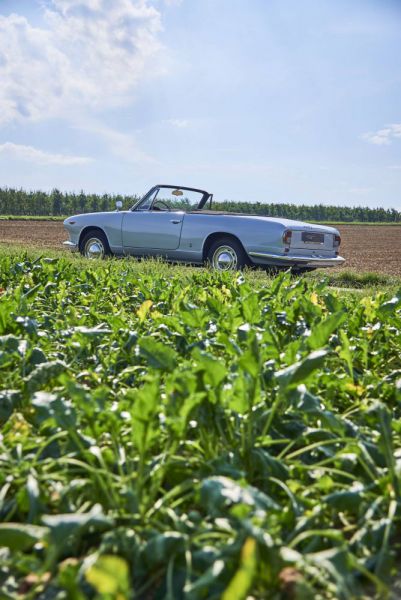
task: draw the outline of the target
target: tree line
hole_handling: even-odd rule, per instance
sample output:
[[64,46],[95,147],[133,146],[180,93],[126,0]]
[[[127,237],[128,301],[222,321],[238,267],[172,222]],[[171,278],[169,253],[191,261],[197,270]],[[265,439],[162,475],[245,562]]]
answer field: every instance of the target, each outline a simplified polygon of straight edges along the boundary
[[62,192],[57,189],[52,190],[51,192],[35,191],[26,191],[21,189],[5,188],[0,188],[0,215],[37,216],[66,216],[81,213],[113,210],[118,200],[123,202],[124,207],[128,207],[134,204],[135,201],[139,199],[139,196],[128,196],[104,194],[100,195],[96,194],[74,193]]
[[[49,216],[66,216],[81,213],[114,210],[116,201],[121,201],[124,208],[129,208],[138,200],[139,196],[103,194],[69,193],[55,189],[50,192],[34,191],[25,191],[21,189],[5,188],[0,188],[0,215]],[[221,202],[213,202],[213,209],[218,210],[252,214],[256,215],[315,221],[368,222],[401,222],[401,211],[394,209],[360,207],[362,206],[350,207],[318,204],[312,205],[299,205],[284,203],[238,202],[226,200]],[[181,205],[177,201],[177,207],[185,209],[185,200]]]
[[318,204],[312,205],[298,205],[286,203],[234,202],[225,200],[224,202],[214,203],[214,207],[218,210],[225,210],[231,212],[244,212],[257,215],[266,215],[272,217],[280,217],[298,220],[331,222],[401,222],[401,211],[394,209],[387,209],[379,207],[373,208],[357,206],[351,207]]

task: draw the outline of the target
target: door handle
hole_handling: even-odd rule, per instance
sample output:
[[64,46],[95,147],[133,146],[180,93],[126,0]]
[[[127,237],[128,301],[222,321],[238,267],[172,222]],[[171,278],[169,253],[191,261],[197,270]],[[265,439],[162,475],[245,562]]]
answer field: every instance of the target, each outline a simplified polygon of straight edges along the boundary
[[176,219],[173,219],[169,221],[174,224],[178,224],[181,223],[181,220]]

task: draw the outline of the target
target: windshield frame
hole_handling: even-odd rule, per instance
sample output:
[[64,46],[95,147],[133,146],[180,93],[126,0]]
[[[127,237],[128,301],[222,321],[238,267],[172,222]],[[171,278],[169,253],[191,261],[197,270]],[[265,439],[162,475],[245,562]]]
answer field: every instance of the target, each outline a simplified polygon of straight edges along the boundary
[[185,191],[190,191],[202,194],[202,197],[196,209],[194,210],[201,210],[205,205],[209,199],[212,195],[204,190],[182,186],[167,185],[163,184],[159,184],[154,186],[139,200],[131,207],[130,211],[141,211],[145,212],[152,211],[154,203],[157,201],[158,192],[152,202],[151,206],[147,209],[141,209],[140,206],[145,203],[148,198],[157,190],[159,190],[162,188],[173,189],[177,189]]

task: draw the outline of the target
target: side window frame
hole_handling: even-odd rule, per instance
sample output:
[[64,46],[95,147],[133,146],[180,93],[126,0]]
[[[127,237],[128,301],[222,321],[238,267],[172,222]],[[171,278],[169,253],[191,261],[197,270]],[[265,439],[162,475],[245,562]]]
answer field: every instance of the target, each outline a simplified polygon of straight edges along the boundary
[[[158,188],[154,188],[150,190],[140,203],[140,204],[135,207],[134,206],[134,211],[140,211],[144,212],[151,211],[154,204],[156,200],[158,194],[160,190],[159,186]],[[143,205],[147,205],[149,198],[151,198],[151,202],[147,208],[142,208]]]

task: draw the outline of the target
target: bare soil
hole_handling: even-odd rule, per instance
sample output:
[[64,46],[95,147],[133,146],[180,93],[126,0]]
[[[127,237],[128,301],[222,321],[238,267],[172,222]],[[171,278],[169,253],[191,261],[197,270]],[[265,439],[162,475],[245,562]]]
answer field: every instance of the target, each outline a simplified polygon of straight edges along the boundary
[[[360,273],[373,272],[383,274],[401,276],[401,226],[338,225],[342,237],[341,255],[347,259],[345,265],[335,270],[350,270]],[[16,220],[0,221],[0,245],[25,245],[38,248],[62,249],[62,241],[69,239],[61,223],[52,221],[24,221]]]
[[28,246],[40,248],[62,249],[62,242],[68,239],[68,235],[61,222],[52,221],[0,220],[0,245],[9,245]]
[[373,272],[383,274],[401,276],[401,226],[380,226],[358,225],[338,225],[342,240],[340,255],[346,259],[345,265],[339,269],[356,271],[360,273],[367,272]]

